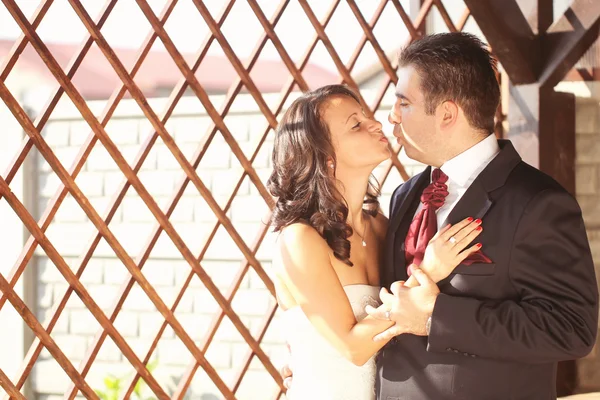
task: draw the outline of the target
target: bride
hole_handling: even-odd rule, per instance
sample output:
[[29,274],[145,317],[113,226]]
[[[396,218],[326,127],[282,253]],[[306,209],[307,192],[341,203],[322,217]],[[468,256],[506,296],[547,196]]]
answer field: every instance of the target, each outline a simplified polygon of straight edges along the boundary
[[[288,399],[365,400],[375,399],[375,354],[385,345],[386,341],[374,341],[373,337],[392,326],[394,322],[377,320],[365,314],[365,306],[379,306],[380,285],[379,272],[388,219],[381,214],[377,198],[379,190],[369,179],[374,168],[390,156],[390,151],[380,123],[365,116],[356,95],[344,85],[330,85],[306,94],[295,101],[284,115],[276,134],[273,156],[274,170],[268,181],[268,188],[277,201],[272,220],[275,231],[279,232],[277,253],[274,258],[275,280],[278,303],[282,309],[287,340],[290,347],[290,366],[293,371],[293,386],[288,392]],[[474,246],[466,248],[479,233],[476,222],[465,220],[458,224],[443,228],[430,242],[420,268],[436,281],[443,279],[466,257],[478,249]],[[450,250],[442,243],[461,230],[463,240]],[[413,275],[404,285],[418,285]]]

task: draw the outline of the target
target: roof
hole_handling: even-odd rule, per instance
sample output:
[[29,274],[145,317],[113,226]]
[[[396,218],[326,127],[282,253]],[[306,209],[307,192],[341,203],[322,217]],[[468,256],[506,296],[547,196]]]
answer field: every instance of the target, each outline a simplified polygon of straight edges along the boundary
[[[99,48],[94,43],[72,80],[85,99],[108,99],[115,88],[121,81]],[[152,50],[148,54],[142,66],[136,75],[134,80],[147,97],[151,97],[173,88],[182,77],[182,74],[168,53],[163,50]],[[226,56],[206,55],[195,75],[205,90],[210,93],[226,93],[238,75]],[[290,74],[285,64],[281,61],[259,59],[251,71],[250,75],[259,90],[264,93],[279,92],[290,78]],[[55,81],[53,76],[33,47],[29,43],[21,55],[11,74],[22,68],[35,71],[51,82]],[[311,89],[328,84],[340,82],[339,75],[317,65],[307,64],[302,74]],[[64,71],[80,48],[80,44],[45,43]],[[137,49],[114,48],[115,52],[127,70],[131,69],[138,55]],[[0,60],[5,60],[14,45],[14,41],[0,39]],[[195,61],[193,53],[182,53],[189,66]]]

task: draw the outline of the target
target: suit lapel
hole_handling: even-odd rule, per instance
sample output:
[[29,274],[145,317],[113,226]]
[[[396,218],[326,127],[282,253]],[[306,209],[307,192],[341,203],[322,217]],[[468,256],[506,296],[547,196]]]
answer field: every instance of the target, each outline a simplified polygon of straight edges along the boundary
[[419,188],[425,187],[426,183],[429,183],[431,174],[431,167],[427,167],[422,173],[406,183],[407,187],[402,186],[401,191],[397,196],[398,200],[398,204],[393,205],[392,216],[390,214],[389,233],[395,233],[404,217],[407,210],[412,203],[415,197],[420,194]]
[[510,142],[506,140],[499,140],[499,144],[501,151],[479,175],[467,190],[463,196],[451,211],[447,219],[447,223],[454,224],[468,217],[471,217],[483,219],[493,203],[489,195],[490,192],[504,185],[510,173],[514,168],[522,160]]
[[391,210],[386,238],[383,267],[381,273],[381,280],[384,285],[388,286],[395,280],[396,270],[399,268],[403,268],[404,260],[395,260],[394,256],[395,252],[396,233],[400,224],[406,215],[406,213],[410,206],[415,201],[415,197],[419,195],[430,180],[431,168],[427,167],[421,174],[414,177],[401,186],[397,194],[391,199],[392,203],[390,208]]
[[474,181],[459,201],[452,210],[448,216],[446,222],[451,224],[455,224],[468,217],[483,219],[483,218],[492,205],[492,200],[490,199],[487,191],[480,182]]

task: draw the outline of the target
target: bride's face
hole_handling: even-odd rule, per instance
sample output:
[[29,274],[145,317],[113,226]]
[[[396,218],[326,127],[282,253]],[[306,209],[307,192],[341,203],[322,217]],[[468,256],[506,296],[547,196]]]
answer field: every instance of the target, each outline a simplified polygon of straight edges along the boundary
[[353,99],[346,96],[334,96],[323,105],[322,112],[323,121],[327,124],[331,137],[336,156],[337,167],[356,168],[373,168],[391,156],[387,140],[382,131],[382,126],[380,122],[366,117],[361,106]]

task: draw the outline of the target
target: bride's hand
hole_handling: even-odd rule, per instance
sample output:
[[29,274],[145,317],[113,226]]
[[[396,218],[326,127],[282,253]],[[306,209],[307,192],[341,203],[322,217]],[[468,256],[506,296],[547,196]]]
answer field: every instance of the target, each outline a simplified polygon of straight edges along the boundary
[[448,225],[436,233],[436,234],[430,241],[425,251],[423,260],[420,266],[434,282],[438,282],[444,279],[463,261],[471,254],[476,252],[481,248],[481,244],[478,243],[468,248],[467,247],[483,230],[480,219],[467,218],[462,221],[454,225]]

